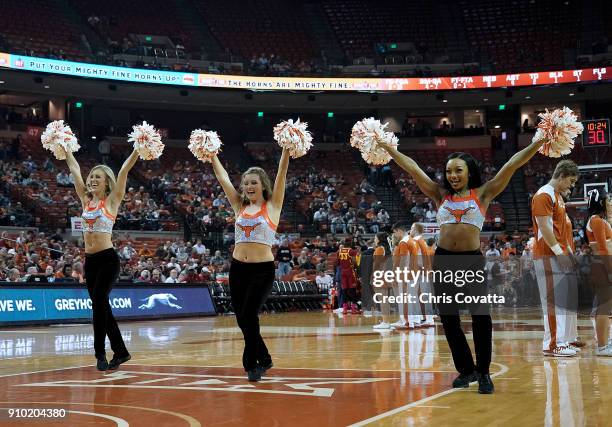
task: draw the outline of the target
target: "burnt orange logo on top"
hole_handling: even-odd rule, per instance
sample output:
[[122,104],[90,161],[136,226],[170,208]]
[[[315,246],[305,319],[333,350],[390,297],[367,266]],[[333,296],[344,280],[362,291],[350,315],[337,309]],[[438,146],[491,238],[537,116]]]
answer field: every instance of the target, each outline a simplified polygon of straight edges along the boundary
[[245,234],[246,237],[249,238],[252,232],[256,227],[260,225],[260,223],[255,223],[257,224],[245,226],[238,224],[236,225],[242,229]]
[[468,212],[474,208],[473,206],[467,207],[469,208],[459,209],[452,209],[446,206],[444,208],[452,214],[457,222],[461,222],[462,217]]

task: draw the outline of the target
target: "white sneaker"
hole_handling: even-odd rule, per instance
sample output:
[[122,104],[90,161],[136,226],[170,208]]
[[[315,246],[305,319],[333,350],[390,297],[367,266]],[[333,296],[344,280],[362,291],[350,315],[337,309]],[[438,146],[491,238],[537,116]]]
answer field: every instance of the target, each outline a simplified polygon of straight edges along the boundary
[[372,316],[372,312],[370,311],[363,311],[363,316],[367,318],[373,317]]
[[575,351],[576,353],[580,353],[581,351],[581,349],[580,348],[575,346],[571,344],[568,344],[567,347],[568,348]]
[[343,308],[340,307],[340,308],[333,310],[333,313],[341,313],[343,312]]
[[393,327],[398,328],[406,328],[407,326],[405,322],[400,319],[396,322],[391,324]]
[[373,326],[373,329],[378,329],[382,330],[387,329],[392,329],[392,325],[386,322],[382,322],[378,324]]
[[547,350],[543,351],[544,356],[559,357],[571,357],[576,355],[577,353],[573,350],[565,346],[558,346],[552,350]]
[[608,357],[612,357],[612,345],[609,344],[605,346],[600,348],[600,347],[597,348],[596,353],[597,356]]

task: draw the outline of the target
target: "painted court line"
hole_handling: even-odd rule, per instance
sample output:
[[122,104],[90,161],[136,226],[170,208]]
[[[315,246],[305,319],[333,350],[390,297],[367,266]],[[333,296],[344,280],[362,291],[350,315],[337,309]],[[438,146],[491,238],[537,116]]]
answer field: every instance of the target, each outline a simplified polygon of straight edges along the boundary
[[[392,369],[368,369],[346,368],[312,368],[290,367],[281,367],[276,365],[271,369],[294,370],[311,370],[334,371],[351,371],[374,372],[395,372],[399,373],[406,372],[417,372],[450,373],[454,373],[457,371],[451,370],[437,370],[415,369],[410,370]],[[157,366],[164,367],[179,367],[202,368],[238,368],[238,365],[188,365],[166,364],[137,364],[127,363],[123,366],[148,366],[153,367]]]
[[52,369],[36,371],[26,372],[22,372],[11,374],[0,375],[0,378],[11,377],[16,376],[33,374],[50,372],[66,370],[77,369],[81,368],[92,367],[92,365],[83,365],[81,366],[76,366],[61,368]]
[[[396,414],[421,405],[452,393],[459,391],[468,391],[465,389],[449,389],[420,400],[408,404],[383,413],[350,425],[349,427],[357,427],[364,426]],[[505,374],[510,369],[505,365],[498,363],[492,362],[492,364],[500,366],[502,369],[498,372],[490,376],[495,377]]]

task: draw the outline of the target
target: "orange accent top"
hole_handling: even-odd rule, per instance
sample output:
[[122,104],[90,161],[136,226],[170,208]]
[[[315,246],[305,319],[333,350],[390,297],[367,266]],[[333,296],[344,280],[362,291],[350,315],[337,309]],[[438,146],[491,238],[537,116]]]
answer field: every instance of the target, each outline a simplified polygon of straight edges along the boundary
[[589,220],[586,227],[587,235],[589,242],[597,244],[597,251],[596,255],[610,255],[608,248],[609,241],[612,241],[612,226],[604,219],[597,215],[593,215]]
[[97,205],[93,208],[89,206],[89,202],[81,216],[84,222],[83,231],[92,233],[96,232],[112,234],[114,223],[117,218],[109,213],[105,206],[105,199],[99,201]]
[[474,226],[481,230],[485,220],[486,211],[483,207],[474,189],[471,189],[469,195],[465,197],[456,197],[450,194],[445,196],[438,210],[437,217],[437,221],[439,225],[448,224],[469,224]]
[[244,212],[246,207],[242,208],[235,222],[235,243],[260,243],[265,245],[272,246],[276,243],[276,232],[277,226],[270,220],[267,209],[267,202],[264,202],[260,210],[254,214],[248,214]]

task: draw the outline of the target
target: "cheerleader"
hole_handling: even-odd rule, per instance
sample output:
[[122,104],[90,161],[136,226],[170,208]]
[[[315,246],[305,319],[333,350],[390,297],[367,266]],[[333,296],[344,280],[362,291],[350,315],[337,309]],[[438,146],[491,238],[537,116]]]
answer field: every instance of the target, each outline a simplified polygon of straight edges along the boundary
[[589,191],[588,209],[590,217],[586,225],[586,235],[594,255],[591,267],[591,282],[594,286],[597,303],[596,320],[597,356],[603,356],[612,357],[612,344],[609,340],[610,328],[610,320],[608,316],[612,308],[612,226],[604,219],[612,213],[612,201],[608,195],[602,194],[596,189]]

